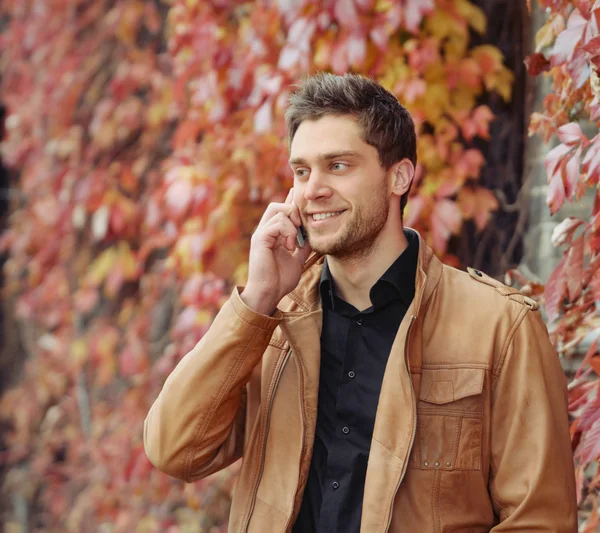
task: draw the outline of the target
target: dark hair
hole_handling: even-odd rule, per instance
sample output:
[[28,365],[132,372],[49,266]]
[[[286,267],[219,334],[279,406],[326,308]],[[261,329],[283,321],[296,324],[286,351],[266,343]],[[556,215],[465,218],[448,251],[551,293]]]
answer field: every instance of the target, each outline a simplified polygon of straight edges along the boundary
[[[290,144],[301,122],[308,120],[315,120],[328,115],[351,115],[355,117],[362,129],[362,139],[368,144],[376,148],[378,152],[380,163],[385,169],[389,169],[393,164],[407,157],[416,166],[416,137],[414,123],[408,111],[402,106],[394,95],[372,80],[362,76],[352,74],[336,75],[328,73],[320,73],[303,80],[290,97],[285,114]],[[409,190],[401,197],[401,211],[406,206]]]

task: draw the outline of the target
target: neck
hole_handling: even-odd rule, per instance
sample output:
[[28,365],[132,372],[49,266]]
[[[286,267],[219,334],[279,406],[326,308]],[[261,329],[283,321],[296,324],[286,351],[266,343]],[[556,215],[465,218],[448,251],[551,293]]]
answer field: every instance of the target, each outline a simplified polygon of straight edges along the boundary
[[336,294],[341,298],[361,311],[372,305],[369,294],[371,288],[388,269],[399,256],[409,245],[401,227],[399,230],[388,236],[381,234],[374,244],[366,253],[350,258],[339,258],[327,256],[328,267],[335,283]]

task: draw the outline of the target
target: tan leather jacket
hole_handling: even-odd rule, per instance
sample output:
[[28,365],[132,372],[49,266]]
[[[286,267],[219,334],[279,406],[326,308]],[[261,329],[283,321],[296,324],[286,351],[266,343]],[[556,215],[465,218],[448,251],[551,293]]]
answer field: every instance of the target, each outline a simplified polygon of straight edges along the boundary
[[[443,265],[421,239],[415,298],[397,332],[383,379],[366,476],[361,532],[424,533],[543,532],[572,533],[577,530],[574,474],[567,418],[565,378],[534,301],[476,271],[462,272]],[[289,533],[298,513],[308,475],[316,424],[322,315],[318,285],[323,259],[314,254],[308,261],[298,288],[283,299],[273,318],[256,313],[244,305],[236,288],[199,344],[185,356],[166,381],[145,422],[144,441],[148,457],[158,469],[187,481],[197,480],[223,468],[244,456],[230,514],[229,532]]]

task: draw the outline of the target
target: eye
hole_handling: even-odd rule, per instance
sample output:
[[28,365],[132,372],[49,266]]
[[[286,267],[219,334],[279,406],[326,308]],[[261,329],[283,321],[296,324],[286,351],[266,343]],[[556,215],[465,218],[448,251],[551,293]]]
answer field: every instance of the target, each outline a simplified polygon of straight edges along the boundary
[[294,176],[299,178],[306,177],[308,174],[308,169],[304,168],[298,168],[294,170]]
[[342,171],[347,169],[348,167],[349,166],[345,163],[340,162],[336,162],[332,164],[331,167],[334,171]]

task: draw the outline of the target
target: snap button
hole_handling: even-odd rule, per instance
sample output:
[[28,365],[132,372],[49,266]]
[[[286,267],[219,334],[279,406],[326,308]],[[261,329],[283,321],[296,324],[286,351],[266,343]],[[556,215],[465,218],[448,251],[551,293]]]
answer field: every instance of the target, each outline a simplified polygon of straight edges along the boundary
[[347,427],[343,427],[342,430],[342,431],[344,434],[348,434],[350,431],[351,430]]
[[451,467],[451,463],[449,462],[447,462],[446,465],[447,467]]
[[349,371],[348,373],[348,377],[352,379],[354,378],[356,374],[355,373],[354,371]]
[[332,484],[332,488],[335,490],[339,488],[339,483],[337,481],[333,481]]
[[429,462],[427,461],[425,461],[424,464],[425,467],[428,467],[429,466]]
[[434,464],[435,467],[439,467],[440,465],[440,463],[436,461]]
[[363,323],[363,317],[361,317],[356,320],[357,325],[362,325]]

